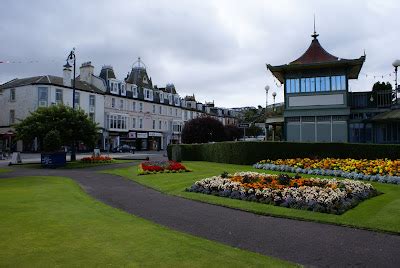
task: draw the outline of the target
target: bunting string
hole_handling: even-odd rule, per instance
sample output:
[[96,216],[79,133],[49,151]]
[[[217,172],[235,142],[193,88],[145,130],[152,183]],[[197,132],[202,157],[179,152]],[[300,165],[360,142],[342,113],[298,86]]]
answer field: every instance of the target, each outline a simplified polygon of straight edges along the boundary
[[17,60],[0,60],[0,64],[27,64],[40,63],[57,62],[62,62],[62,60],[59,60],[54,59],[50,60]]

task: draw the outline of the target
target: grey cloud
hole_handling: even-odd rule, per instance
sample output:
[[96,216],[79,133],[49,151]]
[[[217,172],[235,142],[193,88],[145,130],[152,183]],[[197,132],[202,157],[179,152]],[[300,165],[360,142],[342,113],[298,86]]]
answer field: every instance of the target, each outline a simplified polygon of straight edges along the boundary
[[[142,57],[155,84],[162,85],[172,81],[182,95],[194,93],[199,100],[215,100],[217,105],[229,107],[247,105],[265,105],[265,95],[264,86],[268,83],[277,94],[277,101],[283,100],[283,88],[275,85],[275,80],[265,67],[265,63],[285,64],[299,57],[307,48],[311,41],[313,14],[316,14],[320,42],[329,52],[339,57],[348,58],[359,58],[366,48],[367,60],[361,72],[373,74],[385,74],[393,71],[391,64],[395,58],[400,58],[398,47],[400,39],[398,34],[400,6],[397,1],[289,1],[177,1],[22,1],[1,1],[4,9],[0,18],[1,41],[0,46],[0,60],[41,60],[37,64],[0,64],[0,84],[13,78],[45,74],[61,75],[62,66],[70,49],[76,46],[78,63],[91,60],[99,73],[102,65],[113,64],[119,79],[125,76],[138,56]],[[363,76],[350,84],[353,90],[367,90],[379,79]],[[393,80],[392,76],[383,80]]]

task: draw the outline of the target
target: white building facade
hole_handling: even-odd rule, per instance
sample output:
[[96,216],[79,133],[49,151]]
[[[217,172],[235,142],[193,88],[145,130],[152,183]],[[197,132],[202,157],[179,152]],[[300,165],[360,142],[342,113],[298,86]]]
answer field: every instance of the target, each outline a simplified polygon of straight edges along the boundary
[[[124,79],[117,79],[112,66],[103,66],[98,77],[94,73],[94,68],[90,62],[83,63],[80,69],[80,73],[76,80],[76,95],[75,102],[76,106],[84,110],[100,127],[98,147],[106,151],[113,149],[126,144],[134,147],[138,150],[164,150],[169,143],[181,143],[181,132],[186,121],[202,116],[211,116],[221,121],[225,125],[238,124],[233,110],[214,107],[214,103],[198,103],[193,96],[180,97],[173,84],[167,84],[163,89],[153,85],[152,80],[148,75],[146,67],[139,59]],[[44,107],[56,104],[61,104],[72,106],[73,93],[71,75],[71,69],[67,66],[63,71],[63,77],[49,76],[41,76],[12,80],[0,86],[0,103],[2,112],[0,114],[0,146],[3,150],[12,149],[13,139],[15,135],[12,125],[25,118],[33,111],[40,107]],[[24,151],[37,151],[37,143],[23,144],[19,141],[13,150]],[[86,148],[77,148],[83,150]]]

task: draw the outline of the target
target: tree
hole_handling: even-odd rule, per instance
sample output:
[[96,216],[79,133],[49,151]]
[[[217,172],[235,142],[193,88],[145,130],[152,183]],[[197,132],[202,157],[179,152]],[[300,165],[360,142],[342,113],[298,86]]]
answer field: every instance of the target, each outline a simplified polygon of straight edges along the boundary
[[376,82],[373,86],[372,91],[377,91],[386,90],[390,91],[392,90],[392,86],[388,81],[387,83],[378,81],[379,82]]
[[45,135],[43,140],[44,146],[43,146],[45,151],[48,152],[55,152],[59,150],[62,145],[59,131],[57,130],[51,130]]
[[[76,110],[63,105],[54,105],[52,106],[43,108],[39,108],[15,126],[17,134],[17,138],[26,142],[30,142],[37,137],[41,149],[42,148],[49,146],[53,148],[57,144],[45,145],[44,141],[50,142],[52,135],[55,139],[58,134],[60,145],[70,145],[74,142],[82,142],[86,145],[91,147],[95,145],[98,135],[98,129],[97,124],[90,119],[84,111],[80,109]],[[45,138],[52,130],[50,137]]]
[[263,132],[262,128],[259,127],[253,124],[254,125],[252,125],[248,128],[246,130],[246,136],[250,136],[251,138],[251,136],[255,137],[259,136],[264,133]]
[[194,119],[187,121],[183,127],[182,134],[182,142],[190,144],[193,143],[205,143],[213,141],[221,141],[225,140],[225,133],[223,124],[218,120],[211,117],[202,117]]
[[232,125],[227,125],[224,127],[225,133],[225,140],[232,141],[233,141],[240,138],[242,135],[242,130],[237,127],[238,126]]

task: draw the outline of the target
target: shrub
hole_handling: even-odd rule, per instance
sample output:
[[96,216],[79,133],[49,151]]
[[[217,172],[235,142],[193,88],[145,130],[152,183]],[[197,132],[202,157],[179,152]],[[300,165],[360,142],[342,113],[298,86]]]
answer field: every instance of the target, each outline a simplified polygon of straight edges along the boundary
[[188,121],[185,124],[182,131],[182,141],[189,144],[196,143],[201,143],[213,141],[221,141],[225,140],[225,133],[223,124],[218,120],[211,117],[200,117]]
[[291,158],[319,158],[330,157],[343,158],[366,159],[386,158],[391,159],[396,159],[400,158],[400,145],[374,144],[329,143],[309,143],[287,142],[221,142],[209,144],[190,144],[170,145],[169,152],[169,157],[174,160],[174,152],[183,161],[205,161],[249,165],[265,159],[275,160],[280,158],[284,159]]

